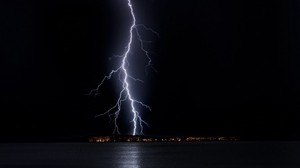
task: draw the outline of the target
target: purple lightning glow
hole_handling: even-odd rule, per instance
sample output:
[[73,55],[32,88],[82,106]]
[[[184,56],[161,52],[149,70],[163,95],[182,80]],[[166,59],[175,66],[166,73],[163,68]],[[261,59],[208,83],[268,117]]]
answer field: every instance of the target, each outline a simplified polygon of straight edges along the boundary
[[98,95],[100,87],[102,86],[105,81],[111,79],[113,75],[118,74],[119,78],[122,88],[119,94],[116,104],[105,112],[96,116],[97,117],[105,115],[108,115],[111,121],[113,117],[114,128],[113,133],[117,133],[120,134],[119,128],[117,122],[122,107],[122,103],[129,102],[130,106],[130,110],[133,116],[131,122],[133,123],[133,127],[132,134],[135,135],[139,134],[143,134],[143,126],[145,125],[150,126],[142,118],[140,112],[137,110],[136,105],[141,106],[151,111],[150,107],[142,102],[137,100],[132,96],[132,92],[130,89],[130,81],[135,81],[144,82],[141,80],[133,77],[129,74],[128,69],[129,65],[128,58],[131,54],[132,47],[132,43],[134,38],[134,30],[136,33],[136,38],[140,43],[141,49],[144,53],[147,59],[148,59],[148,63],[145,68],[152,67],[152,61],[150,57],[149,52],[144,48],[144,44],[150,41],[144,41],[141,36],[139,32],[139,28],[143,28],[145,30],[150,31],[158,36],[158,33],[147,27],[141,24],[136,24],[136,19],[133,7],[131,0],[127,0],[131,15],[132,19],[132,24],[130,27],[129,36],[129,40],[127,45],[126,50],[122,56],[121,54],[122,60],[121,65],[117,68],[112,70],[107,76],[105,76],[96,88],[90,91],[89,95]]

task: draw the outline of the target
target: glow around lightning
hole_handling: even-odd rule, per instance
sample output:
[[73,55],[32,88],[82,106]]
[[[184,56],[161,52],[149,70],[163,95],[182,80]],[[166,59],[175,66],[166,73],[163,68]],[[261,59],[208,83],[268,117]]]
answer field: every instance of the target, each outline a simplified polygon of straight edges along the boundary
[[117,121],[122,108],[123,103],[130,103],[130,112],[132,113],[132,117],[131,122],[133,126],[132,131],[132,135],[143,134],[143,126],[148,125],[142,118],[140,111],[138,111],[136,105],[141,106],[149,110],[151,110],[149,106],[138,100],[133,97],[132,92],[133,92],[130,87],[130,82],[137,82],[135,81],[143,82],[142,80],[135,78],[130,75],[128,70],[129,64],[128,57],[132,55],[132,45],[134,38],[140,42],[140,47],[148,61],[146,67],[152,67],[151,63],[151,59],[148,51],[144,47],[144,43],[149,42],[143,40],[139,32],[140,27],[145,30],[150,31],[155,34],[158,35],[155,31],[141,24],[136,24],[136,19],[133,7],[131,0],[127,0],[128,7],[130,10],[132,21],[129,32],[129,40],[124,53],[120,56],[122,60],[118,68],[114,69],[106,76],[102,80],[99,84],[96,89],[91,90],[90,94],[97,95],[99,94],[99,90],[105,81],[111,79],[113,75],[118,75],[120,84],[121,84],[122,88],[117,99],[116,104],[105,112],[96,116],[97,117],[105,115],[108,115],[114,125],[113,133],[117,133],[120,134],[120,132]]

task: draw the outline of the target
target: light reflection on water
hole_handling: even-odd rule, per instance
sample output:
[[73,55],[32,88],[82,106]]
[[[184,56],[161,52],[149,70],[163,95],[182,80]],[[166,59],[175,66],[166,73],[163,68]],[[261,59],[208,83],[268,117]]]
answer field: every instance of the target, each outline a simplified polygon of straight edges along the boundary
[[114,163],[116,164],[115,166],[119,168],[141,168],[141,158],[140,156],[141,150],[138,144],[136,143],[128,143],[128,144],[124,146],[120,146],[118,150],[114,153]]

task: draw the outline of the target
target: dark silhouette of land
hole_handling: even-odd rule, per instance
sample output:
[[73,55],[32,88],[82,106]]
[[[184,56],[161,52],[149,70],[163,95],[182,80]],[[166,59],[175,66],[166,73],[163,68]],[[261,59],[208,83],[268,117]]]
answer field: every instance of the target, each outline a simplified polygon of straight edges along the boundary
[[222,136],[218,137],[208,136],[210,137],[202,136],[145,136],[141,135],[137,136],[129,135],[115,135],[111,136],[96,136],[89,138],[89,142],[100,142],[98,143],[105,142],[191,142],[210,141],[236,141],[240,138],[236,137],[226,137]]

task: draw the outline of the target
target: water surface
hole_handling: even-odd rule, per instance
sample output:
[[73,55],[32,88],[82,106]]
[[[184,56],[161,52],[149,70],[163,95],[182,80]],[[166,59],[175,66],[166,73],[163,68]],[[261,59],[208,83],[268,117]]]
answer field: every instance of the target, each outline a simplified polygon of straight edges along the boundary
[[103,144],[91,143],[6,143],[0,144],[0,168],[60,168],[64,167],[69,168],[133,168],[158,168],[162,167],[171,168],[187,167],[208,168],[300,168],[300,142],[208,142],[196,143],[192,143],[105,143]]

